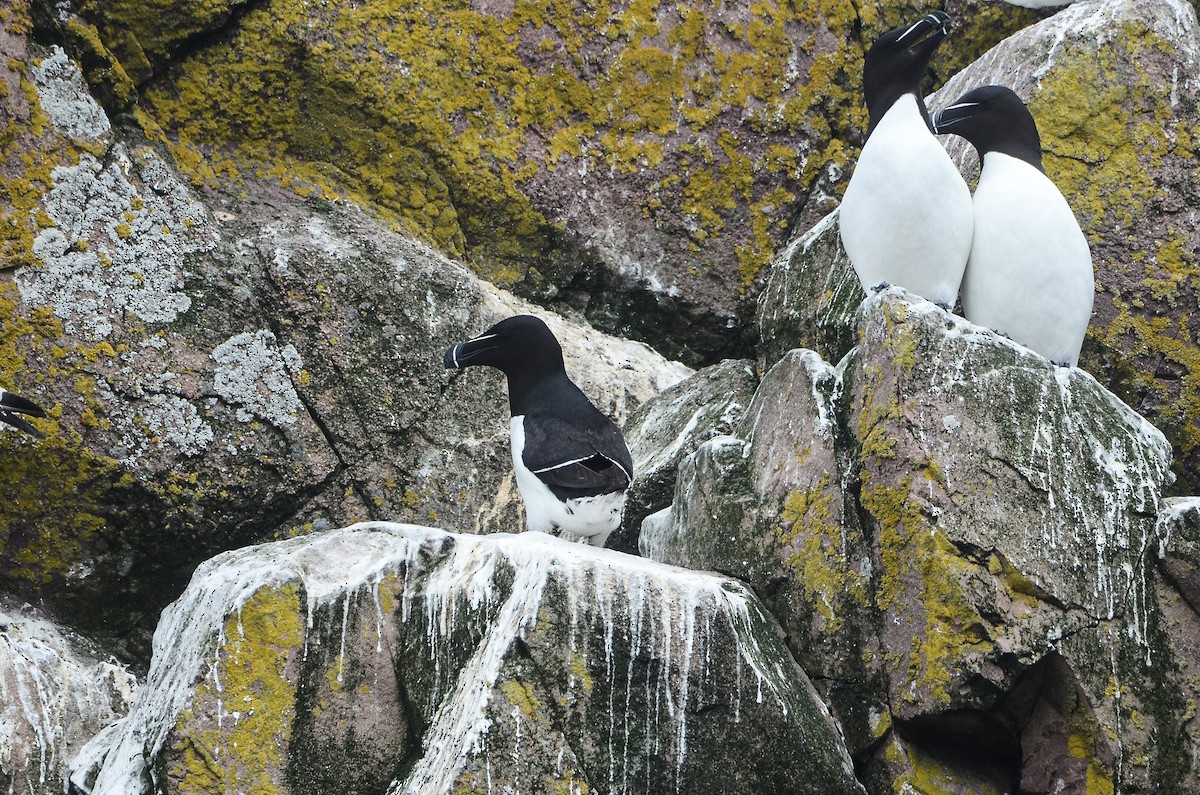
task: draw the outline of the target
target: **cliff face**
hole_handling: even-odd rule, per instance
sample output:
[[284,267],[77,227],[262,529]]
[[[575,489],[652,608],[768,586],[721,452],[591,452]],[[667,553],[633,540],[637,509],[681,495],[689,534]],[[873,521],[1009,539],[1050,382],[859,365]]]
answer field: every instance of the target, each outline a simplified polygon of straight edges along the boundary
[[[858,78],[864,41],[924,9],[897,6],[502,3],[13,3],[0,10],[0,382],[48,408],[44,440],[0,431],[0,591],[33,603],[3,624],[1,781],[17,792],[58,792],[67,768],[80,791],[388,792],[499,788],[523,792],[1190,792],[1199,790],[1197,516],[1198,491],[1195,393],[1197,28],[1193,7],[1165,0],[1086,0],[1056,14],[961,2],[953,42],[934,64],[938,106],[975,83],[1006,82],[1028,99],[1042,130],[1047,168],[1078,212],[1096,257],[1099,298],[1080,371],[1057,370],[1030,353],[897,291],[865,300],[839,246],[834,207],[861,136]],[[627,430],[638,476],[615,547],[653,560],[576,549],[534,536],[481,540],[475,534],[520,530],[499,374],[441,370],[443,349],[508,314],[538,312],[563,341],[570,376]],[[135,707],[128,675],[93,661],[110,653],[144,674]],[[696,372],[662,353],[697,364],[740,355]],[[971,153],[949,144],[969,176]],[[725,575],[688,574],[656,561]]]
[[[118,78],[109,69],[98,81],[120,110],[136,85],[138,114],[158,129],[193,182],[215,186],[255,173],[304,192],[349,198],[453,257],[461,257],[485,278],[538,300],[577,308],[598,326],[640,339],[692,364],[748,350],[745,320],[771,255],[793,227],[807,225],[831,206],[866,123],[858,98],[864,42],[921,10],[911,3],[861,10],[842,0],[705,5],[683,2],[453,2],[444,4],[263,2],[146,3],[88,0],[70,6],[66,35],[87,43],[89,57],[124,67]],[[1028,12],[968,5],[962,13],[980,24],[938,63],[947,74],[1035,17]],[[691,330],[684,338],[668,330],[685,322]]]

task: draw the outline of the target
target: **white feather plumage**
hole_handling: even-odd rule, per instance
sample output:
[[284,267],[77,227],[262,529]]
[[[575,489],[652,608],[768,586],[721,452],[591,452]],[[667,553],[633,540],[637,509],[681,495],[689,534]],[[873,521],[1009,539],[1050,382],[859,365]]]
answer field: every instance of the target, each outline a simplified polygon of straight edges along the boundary
[[839,224],[842,242],[865,290],[884,282],[900,286],[931,301],[951,307],[956,299],[971,245],[973,212],[970,191],[941,144],[930,133],[916,95],[906,93],[888,110],[865,143],[841,204]]
[[986,153],[974,199],[974,239],[962,286],[963,314],[973,323],[1003,332],[1014,340],[1057,363],[1075,366],[1091,315],[1094,296],[1094,273],[1088,244],[1069,205],[1052,181],[1031,164],[1001,152]]

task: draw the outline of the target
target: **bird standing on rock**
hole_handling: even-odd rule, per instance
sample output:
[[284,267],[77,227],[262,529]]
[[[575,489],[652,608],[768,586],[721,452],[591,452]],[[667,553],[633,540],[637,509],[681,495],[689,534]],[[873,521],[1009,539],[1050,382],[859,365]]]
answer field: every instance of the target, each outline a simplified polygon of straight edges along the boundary
[[618,526],[633,471],[631,455],[618,427],[592,404],[566,374],[561,346],[543,320],[531,315],[520,315],[501,321],[473,339],[453,346],[444,355],[444,364],[449,370],[484,364],[501,370],[507,378],[511,416],[510,427],[511,449],[518,488],[525,506],[528,530],[549,532],[556,527],[600,547]]
[[974,197],[974,236],[962,286],[963,313],[970,322],[998,331],[1062,366],[1076,366],[1094,302],[1094,273],[1088,243],[1063,195],[1043,171],[1040,139],[1034,119],[1023,102],[1011,89],[1001,86],[985,86],[971,90],[934,116],[935,131],[960,135],[977,148],[982,166]]
[[31,401],[0,388],[0,422],[26,432],[39,439],[44,438],[43,434],[24,418],[25,416],[38,417],[46,417],[45,412]]
[[864,57],[863,87],[870,120],[868,136],[842,200],[839,219],[841,240],[864,289],[869,291],[890,284],[899,286],[949,309],[954,305],[970,249],[972,233],[972,208],[969,188],[940,143],[933,135],[920,85],[934,51],[951,29],[948,15],[935,11],[914,24],[887,32],[876,41]]

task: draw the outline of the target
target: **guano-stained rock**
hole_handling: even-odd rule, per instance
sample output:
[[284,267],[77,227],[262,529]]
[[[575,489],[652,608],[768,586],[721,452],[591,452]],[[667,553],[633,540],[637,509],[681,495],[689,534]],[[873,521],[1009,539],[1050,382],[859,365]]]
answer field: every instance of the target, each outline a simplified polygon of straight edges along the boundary
[[815,351],[827,361],[839,361],[854,344],[854,315],[864,296],[860,283],[843,248],[838,228],[838,214],[836,209],[802,235],[795,238],[778,254],[772,264],[765,288],[760,294],[755,321],[759,336],[759,365],[764,369],[770,368],[790,350],[804,348]]
[[134,677],[119,665],[98,660],[92,652],[28,606],[17,608],[7,603],[0,610],[0,788],[14,795],[60,795],[64,791],[62,775],[70,759],[102,727],[127,713],[137,689]]
[[840,428],[841,374],[812,352],[793,350],[766,373],[741,421],[726,435],[709,440],[681,463],[672,506],[642,523],[641,554],[674,565],[718,571],[741,579],[751,586],[781,623],[793,653],[817,683],[846,733],[852,754],[877,742],[878,717],[887,710],[882,700],[869,694],[882,651],[872,633],[865,633],[873,562],[842,475],[847,440]]
[[531,311],[544,315],[565,346],[568,370],[599,407],[622,422],[639,403],[692,372],[639,344],[606,336],[481,282],[465,268],[354,208],[252,182],[245,192],[197,192],[156,145],[125,124],[112,126],[85,89],[78,67],[59,49],[15,51],[19,39],[1,39],[12,57],[0,65],[13,87],[0,103],[10,118],[6,152],[4,186],[28,205],[5,211],[16,243],[28,236],[26,257],[8,256],[0,290],[0,382],[47,407],[46,440],[32,445],[15,434],[0,435],[9,464],[0,469],[0,526],[6,554],[0,557],[0,586],[32,601],[42,600],[57,620],[91,633],[123,659],[145,666],[154,619],[178,595],[194,565],[220,551],[264,539],[370,519],[434,522],[469,533],[521,526],[521,505],[512,486],[504,387],[496,374],[447,375],[440,363],[444,348],[507,315]]
[[[740,428],[699,448],[681,466],[673,506],[643,523],[642,551],[654,559],[735,574],[753,585],[779,620],[806,671],[831,681],[823,690],[873,791],[890,792],[917,785],[1002,791],[1020,779],[1033,792],[1059,779],[1082,793],[1086,782],[1106,781],[1132,791],[1181,775],[1174,752],[1155,744],[1148,720],[1176,733],[1187,710],[1159,699],[1155,682],[1172,672],[1172,653],[1164,643],[1147,554],[1156,547],[1161,489],[1169,479],[1170,448],[1160,433],[1081,370],[1060,368],[1016,344],[894,288],[865,300],[858,315],[856,347],[836,369],[811,352],[790,351],[763,379]],[[1111,699],[1113,682],[1123,682],[1120,699]]]
[[1200,703],[1200,497],[1166,499],[1159,515],[1158,547],[1156,551],[1157,575],[1154,580],[1155,603],[1162,616],[1161,624],[1163,652],[1159,658],[1174,668],[1161,681],[1158,693],[1163,708],[1188,711],[1181,732],[1159,739],[1168,745],[1178,768],[1174,778],[1180,781],[1179,792],[1200,791],[1200,723],[1194,706]]
[[[1091,246],[1098,284],[1094,312],[1080,365],[1161,429],[1175,447],[1176,494],[1200,491],[1200,393],[1195,376],[1200,341],[1188,307],[1196,306],[1200,284],[1196,253],[1200,248],[1195,199],[1200,193],[1200,170],[1196,169],[1195,131],[1200,123],[1200,31],[1194,6],[1183,0],[1091,0],[1079,2],[1007,38],[949,80],[928,102],[931,110],[948,105],[970,88],[995,82],[1011,87],[1027,102],[1040,130],[1044,167],[1071,205]],[[975,151],[961,139],[947,135],[945,144],[970,182],[977,171]]]
[[92,795],[253,791],[267,787],[295,793],[360,790],[428,795],[461,791],[664,793],[861,793],[833,722],[780,640],[774,623],[749,591],[732,580],[662,565],[537,534],[470,536],[380,522],[225,553],[200,567],[186,593],[163,615],[148,681],[127,719],[96,738],[78,757],[71,781]]
[[751,399],[757,383],[752,362],[745,360],[728,360],[695,373],[644,403],[631,415],[623,430],[632,455],[636,477],[630,488],[621,527],[608,541],[607,548],[636,553],[643,519],[648,515],[668,506],[672,500],[679,463],[706,440],[728,433],[740,419]]
[[[1200,437],[1198,380],[1192,377],[1200,344],[1188,307],[1196,306],[1198,238],[1195,199],[1200,193],[1200,170],[1195,169],[1195,132],[1200,121],[1200,32],[1194,7],[1183,0],[1090,0],[1072,5],[1009,36],[953,76],[926,102],[932,110],[948,105],[972,87],[995,83],[1012,87],[1027,102],[1040,130],[1046,174],[1059,186],[1087,235],[1096,269],[1097,291],[1095,308],[1080,366],[1159,427],[1176,449],[1174,494],[1200,491]],[[853,314],[861,294],[838,239],[835,211],[813,226],[800,226],[789,244],[776,254],[755,315],[761,343],[757,358],[765,369],[791,348],[808,348],[835,362],[853,345]],[[978,172],[975,151],[963,140],[949,134],[943,142],[972,186]]]

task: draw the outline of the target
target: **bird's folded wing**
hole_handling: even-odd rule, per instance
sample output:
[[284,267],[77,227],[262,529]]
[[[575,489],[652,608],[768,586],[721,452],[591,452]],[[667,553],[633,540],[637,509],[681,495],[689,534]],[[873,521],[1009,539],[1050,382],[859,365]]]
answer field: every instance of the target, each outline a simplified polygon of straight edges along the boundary
[[549,486],[574,490],[604,492],[619,490],[628,486],[628,479],[620,468],[610,459],[598,454],[582,461],[568,462],[553,467],[534,471],[535,475]]
[[551,416],[525,417],[525,445],[522,455],[523,463],[548,486],[600,493],[627,489],[632,477],[631,456],[620,432],[612,422],[600,415],[603,421],[591,426],[584,426]]
[[13,393],[0,389],[0,415],[10,415],[13,411],[37,417],[45,417],[45,413],[41,408],[31,401]]

